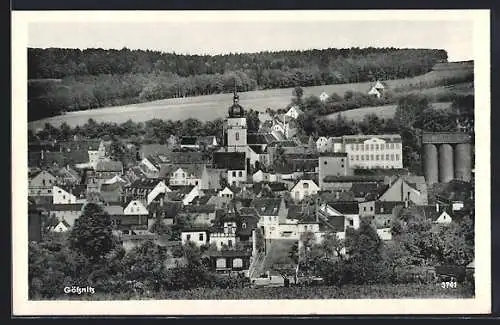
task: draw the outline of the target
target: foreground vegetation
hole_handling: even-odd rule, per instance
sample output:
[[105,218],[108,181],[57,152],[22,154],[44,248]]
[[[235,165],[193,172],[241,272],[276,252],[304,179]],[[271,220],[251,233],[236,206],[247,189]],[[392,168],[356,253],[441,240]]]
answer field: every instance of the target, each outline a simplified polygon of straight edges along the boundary
[[[143,298],[186,299],[189,294],[191,299],[237,299],[254,297],[295,298],[357,298],[441,296],[471,295],[470,285],[474,280],[469,276],[457,276],[459,287],[451,293],[437,287],[436,278],[428,272],[428,267],[436,265],[455,265],[464,267],[474,259],[474,216],[466,217],[459,223],[454,223],[433,231],[432,222],[416,207],[401,210],[391,222],[394,241],[385,243],[379,238],[370,220],[363,219],[359,229],[347,229],[344,241],[339,239],[334,231],[326,233],[322,242],[317,244],[313,233],[304,233],[300,241],[303,245],[291,246],[288,256],[293,263],[299,265],[299,277],[312,275],[321,277],[327,286],[318,287],[253,289],[249,287],[251,281],[240,274],[230,277],[214,273],[209,258],[206,254],[212,247],[199,248],[188,242],[176,254],[169,248],[152,241],[145,241],[129,251],[124,251],[119,238],[112,234],[113,228],[110,217],[97,204],[88,203],[68,234],[45,234],[43,242],[29,244],[29,299],[58,299],[64,296],[63,289],[68,286],[92,286],[97,292],[96,298],[130,299]],[[294,276],[294,267],[278,271],[287,276]],[[170,263],[174,256],[180,256],[182,261],[176,260]],[[85,295],[78,295],[78,299],[87,299]],[[346,255],[338,254],[345,249]],[[75,297],[69,294],[66,298]]]
[[458,298],[474,298],[474,289],[471,283],[460,284],[456,289],[442,289],[439,282],[432,284],[395,284],[373,285],[347,285],[341,288],[332,286],[261,288],[215,289],[197,289],[173,291],[165,291],[148,295],[138,295],[134,293],[124,294],[108,294],[98,293],[94,295],[68,296],[55,297],[51,299],[104,300],[134,300],[138,299],[167,300],[177,299],[184,300],[225,300],[292,299],[388,299],[417,298],[422,299],[431,298],[435,299]]

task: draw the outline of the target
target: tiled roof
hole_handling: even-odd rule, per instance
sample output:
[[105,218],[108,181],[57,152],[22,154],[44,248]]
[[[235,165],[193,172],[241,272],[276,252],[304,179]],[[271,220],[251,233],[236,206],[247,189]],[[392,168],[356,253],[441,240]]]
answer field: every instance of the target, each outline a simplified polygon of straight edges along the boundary
[[103,210],[110,215],[119,215],[123,214],[123,210],[124,210],[122,206],[118,205],[108,205],[110,206],[105,206],[104,205]]
[[188,175],[186,176],[191,176],[191,175],[197,178],[201,178],[205,164],[174,164],[176,165],[172,165],[171,174],[180,168]]
[[123,166],[122,162],[118,161],[106,160],[102,160],[97,162],[95,169],[97,171],[105,171],[122,172],[123,168]]
[[128,187],[134,188],[147,189],[152,189],[161,181],[163,181],[161,179],[149,178],[141,178],[139,179],[138,179],[133,182]]
[[239,211],[239,214],[242,216],[258,216],[258,213],[255,208],[251,207],[241,207]]
[[81,211],[84,205],[83,203],[80,203],[76,204],[53,204],[51,208],[50,207],[50,211]]
[[182,137],[180,143],[180,145],[196,145],[197,143],[197,137]]
[[250,257],[251,255],[251,251],[246,250],[248,251],[228,250],[222,250],[220,251],[211,251],[207,254],[212,257]]
[[216,168],[231,170],[246,170],[245,153],[237,152],[214,152],[214,163]]
[[215,213],[215,205],[203,204],[205,205],[189,205],[184,208],[185,212],[190,213]]
[[267,133],[248,133],[247,136],[247,144],[250,145],[261,145],[268,144],[274,141],[275,141],[275,139],[271,134]]
[[168,154],[173,150],[164,144],[142,144],[140,150],[141,154],[145,157],[146,157],[152,154]]
[[84,197],[85,195],[87,190],[87,186],[83,184],[82,185],[78,184],[74,184],[76,185],[58,185],[58,187],[59,187],[65,191],[72,194],[78,198]]
[[278,214],[282,198],[255,198],[251,203],[251,207],[254,207],[261,217],[263,215],[274,216]]
[[100,185],[100,192],[112,192],[121,190],[123,185],[119,182],[115,182],[117,183],[108,184],[104,183]]
[[[392,214],[393,209],[398,206],[404,206],[405,204],[404,202],[396,201],[376,201],[375,204],[375,213],[378,214]],[[435,207],[432,207],[434,210],[435,212]]]
[[332,226],[334,231],[339,232],[340,232],[344,231],[345,227],[345,220],[344,216],[331,216],[327,218],[328,224]]
[[250,149],[257,154],[262,154],[267,153],[267,150],[266,149],[262,149],[262,146],[258,145],[254,146],[253,145],[249,145]]
[[358,214],[359,212],[359,206],[357,201],[336,201],[332,202],[328,202],[328,205],[332,207],[334,209],[343,214]]
[[371,175],[369,176],[336,176],[330,175],[324,177],[323,181],[328,183],[341,182],[380,182],[385,180],[384,176]]
[[343,142],[346,144],[356,143],[360,143],[373,138],[383,139],[386,143],[400,143],[402,142],[401,137],[399,134],[392,134],[388,135],[346,135],[342,137]]

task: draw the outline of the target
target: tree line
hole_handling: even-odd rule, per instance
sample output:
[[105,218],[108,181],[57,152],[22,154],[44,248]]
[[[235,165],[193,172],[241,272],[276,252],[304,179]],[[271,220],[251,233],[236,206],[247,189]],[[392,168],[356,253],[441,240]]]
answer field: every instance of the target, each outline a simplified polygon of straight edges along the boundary
[[70,111],[137,103],[160,99],[214,94],[232,92],[235,87],[240,91],[332,84],[403,78],[419,75],[430,71],[433,65],[447,59],[446,51],[438,50],[382,48],[360,48],[298,51],[265,52],[250,54],[234,54],[210,56],[182,55],[154,51],[89,49],[85,50],[52,48],[48,49],[28,48],[28,119],[35,120]]

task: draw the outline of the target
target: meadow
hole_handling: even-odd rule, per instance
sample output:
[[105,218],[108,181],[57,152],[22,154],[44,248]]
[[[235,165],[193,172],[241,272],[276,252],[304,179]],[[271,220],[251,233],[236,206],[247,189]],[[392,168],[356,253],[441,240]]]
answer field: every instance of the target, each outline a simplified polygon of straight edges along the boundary
[[[217,118],[224,118],[227,114],[227,109],[232,103],[232,94],[217,94],[211,95],[182,98],[173,98],[137,104],[109,107],[90,110],[69,112],[65,114],[28,123],[28,127],[33,130],[42,129],[47,122],[57,127],[64,122],[73,127],[84,124],[91,118],[98,122],[106,122],[123,123],[130,119],[135,122],[143,122],[155,118],[161,119],[182,120],[192,117],[204,121],[213,120]],[[279,89],[261,90],[240,93],[240,102],[243,107],[263,112],[269,107],[275,110],[286,107],[291,101],[293,88],[283,88]],[[401,87],[410,87],[420,83],[433,82],[450,78],[459,78],[465,76],[473,71],[469,65],[452,65],[450,69],[441,69],[411,78],[384,81],[390,89]],[[367,82],[361,83],[337,84],[320,86],[304,87],[304,98],[311,95],[318,96],[324,92],[329,95],[336,93],[341,96],[348,91],[368,92],[373,83]],[[435,87],[417,91],[424,92],[438,92],[445,91],[447,87]],[[386,108],[381,110],[380,114],[388,114],[387,109],[391,112],[392,108]],[[377,109],[370,106],[369,111],[379,113]]]
[[[325,116],[329,119],[336,119],[340,115],[347,120],[351,120],[355,122],[361,122],[367,114],[375,114],[382,119],[386,119],[393,118],[396,112],[397,106],[396,104],[392,105],[388,105],[370,107],[366,107],[335,113]],[[433,109],[445,109],[450,107],[452,103],[450,102],[438,102],[436,103],[432,103]]]

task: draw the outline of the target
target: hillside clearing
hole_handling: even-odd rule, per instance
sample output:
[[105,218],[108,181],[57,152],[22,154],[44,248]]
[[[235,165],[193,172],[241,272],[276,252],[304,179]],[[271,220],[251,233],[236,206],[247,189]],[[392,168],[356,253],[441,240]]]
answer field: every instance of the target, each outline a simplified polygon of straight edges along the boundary
[[[326,118],[331,119],[336,119],[340,115],[348,120],[358,122],[362,121],[366,114],[375,114],[382,119],[386,119],[393,118],[395,114],[397,107],[396,103],[393,105],[389,105],[369,107],[365,107],[346,111],[334,113],[326,116]],[[450,102],[440,102],[431,104],[436,109],[446,109],[450,107],[452,103]]]
[[[182,98],[173,98],[138,104],[111,107],[82,111],[69,112],[65,114],[28,123],[28,127],[33,130],[42,129],[47,122],[56,127],[65,122],[72,127],[85,124],[91,118],[98,122],[123,123],[130,119],[135,122],[142,122],[156,118],[161,119],[182,120],[192,117],[204,121],[212,120],[226,117],[227,109],[232,104],[232,94],[216,94],[212,95]],[[240,93],[240,103],[247,109],[252,109],[263,112],[267,108],[278,109],[286,107],[290,103],[293,88],[263,90]],[[471,68],[433,71],[417,77],[384,81],[391,89],[421,82],[430,82],[448,78],[464,76],[471,73]],[[330,95],[336,93],[342,96],[348,91],[368,92],[372,83],[368,82],[362,83],[338,84],[320,86],[304,87],[304,98],[311,95],[318,96],[324,92]],[[434,91],[444,91],[446,87],[435,87]],[[425,88],[422,92],[428,91]]]

